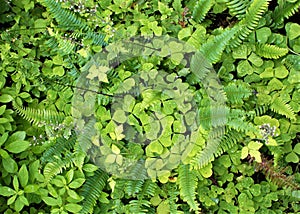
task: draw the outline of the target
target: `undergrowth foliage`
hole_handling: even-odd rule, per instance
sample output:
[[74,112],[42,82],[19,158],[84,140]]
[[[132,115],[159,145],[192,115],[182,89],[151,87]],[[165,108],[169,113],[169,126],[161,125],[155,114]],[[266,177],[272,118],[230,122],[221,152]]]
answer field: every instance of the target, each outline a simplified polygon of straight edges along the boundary
[[[153,1],[87,0],[83,1],[29,0],[12,1],[0,0],[0,68],[0,172],[0,213],[160,213],[300,213],[299,167],[300,149],[300,25],[294,21],[299,19],[300,0],[232,0]],[[134,86],[131,91],[144,111],[132,112],[131,123],[139,131],[134,137],[128,128],[124,135],[121,125],[127,124],[112,109],[113,96],[127,92],[134,75],[143,73],[143,81],[156,73],[177,90],[146,90],[141,94]],[[173,37],[195,48],[192,63],[187,65],[191,55],[178,53],[179,45],[174,43],[157,44],[152,51],[161,50],[160,54],[149,57],[123,58],[121,46],[111,50],[109,44],[136,36],[142,36],[141,43],[148,44],[149,38],[163,36]],[[175,149],[190,150],[189,154],[176,153],[171,147],[186,131],[180,125],[175,104],[163,97],[187,88],[193,95],[197,108],[196,114],[184,115],[185,121],[197,120],[193,144],[182,144],[190,147]],[[141,161],[130,171],[137,176],[151,172],[156,175],[135,180],[120,178],[100,168],[93,160],[120,163],[122,156],[134,160],[146,160],[152,170],[145,170],[145,162]],[[83,130],[78,130],[74,125],[74,110],[72,103],[74,92],[81,93],[83,98],[76,107],[80,109],[80,103],[94,103],[96,123],[82,123]],[[96,153],[86,153],[99,144],[101,138],[115,152],[104,159]],[[141,145],[124,138],[126,134],[136,141],[146,133],[150,136],[163,133],[164,138],[157,142]],[[162,112],[169,116],[160,118],[159,123],[145,123],[145,112]],[[86,71],[92,81],[96,77],[100,80],[94,88],[88,88],[79,78]],[[113,69],[104,69],[107,62],[97,61],[97,56],[107,55],[109,64]],[[130,109],[130,103],[125,103],[129,105],[113,107],[119,110]],[[155,158],[168,156],[167,163]],[[180,95],[174,95],[179,104]],[[102,135],[98,136],[96,130],[100,130]],[[211,81],[204,85],[205,78]],[[217,76],[211,75],[214,69]],[[120,86],[125,87],[121,93]]]

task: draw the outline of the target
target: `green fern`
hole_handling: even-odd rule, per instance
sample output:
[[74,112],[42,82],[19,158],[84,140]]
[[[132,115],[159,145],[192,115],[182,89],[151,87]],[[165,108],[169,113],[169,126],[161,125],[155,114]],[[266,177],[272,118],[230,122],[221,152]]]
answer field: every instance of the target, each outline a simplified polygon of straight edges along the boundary
[[127,180],[126,184],[124,189],[126,194],[129,196],[134,196],[139,193],[142,189],[143,185],[145,181],[143,180]]
[[58,124],[62,122],[64,120],[65,116],[62,112],[58,112],[53,110],[37,109],[32,108],[28,107],[23,107],[19,106],[16,102],[13,102],[13,106],[17,112],[20,116],[36,125],[41,124]]
[[192,210],[197,211],[199,210],[199,205],[196,199],[195,191],[197,186],[197,177],[194,171],[191,171],[189,165],[180,165],[178,171],[178,183],[180,191],[180,195],[181,195],[183,200],[187,202]]
[[272,27],[276,28],[280,28],[284,27],[283,22],[286,17],[286,19],[292,16],[298,11],[299,11],[300,5],[300,0],[296,0],[298,1],[291,3],[287,1],[278,1],[279,5],[277,6],[272,14],[273,21],[272,26]]
[[248,0],[226,0],[226,4],[229,9],[229,13],[233,16],[235,16],[240,20],[245,16],[246,12],[247,9],[250,3],[250,1]]
[[221,140],[221,136],[217,137],[213,136],[214,137],[209,136],[208,138],[206,147],[191,160],[192,167],[195,169],[200,169],[208,164],[214,160],[214,156],[218,150]]
[[[137,200],[131,200],[129,203],[129,207],[130,213],[150,213],[150,211],[149,209],[151,205],[149,198],[154,196],[157,188],[158,187],[156,183],[155,183],[150,180],[146,180],[145,182],[143,181],[138,181],[140,183],[143,183],[142,189],[138,193],[136,196],[137,198]],[[137,182],[137,181],[133,181],[133,182]]]
[[101,195],[102,191],[104,188],[106,184],[109,177],[108,174],[100,169],[98,169],[92,177],[88,177],[84,185],[83,186],[81,196],[85,197],[84,198],[82,202],[82,209],[79,214],[86,214],[93,213],[94,206],[96,205],[97,201]]
[[238,28],[234,27],[235,28],[230,28],[225,30],[219,35],[215,36],[213,39],[209,40],[200,47],[200,52],[202,52],[204,56],[210,63],[214,63],[218,62],[221,58],[222,54],[226,47],[237,32],[238,30]]
[[55,140],[53,145],[44,152],[41,158],[42,163],[49,162],[54,162],[56,161],[56,157],[58,157],[60,158],[65,151],[69,151],[74,147],[77,137],[74,131],[73,131],[70,137],[67,139],[64,137],[60,137]]
[[239,32],[237,34],[231,45],[232,47],[236,47],[240,45],[248,36],[251,32],[253,32],[258,25],[259,21],[262,17],[263,13],[267,11],[268,7],[268,5],[271,0],[253,0],[248,9],[247,10],[245,17],[239,22],[238,26],[240,26]]
[[41,0],[42,5],[48,8],[50,13],[51,13],[56,20],[57,20],[58,24],[62,25],[63,28],[69,30],[75,30],[79,29],[85,31],[83,30],[88,30],[88,27],[83,20],[70,11],[62,8],[59,3],[54,0]]
[[193,19],[198,22],[202,22],[209,11],[213,5],[214,1],[212,0],[199,0],[195,5],[192,13]]
[[245,134],[235,130],[230,130],[232,131],[227,132],[222,138],[218,148],[216,152],[215,153],[215,157],[221,156],[224,153],[229,150],[237,144],[244,138]]
[[252,94],[251,91],[250,87],[246,84],[242,82],[232,82],[234,83],[229,83],[228,85],[224,87],[224,91],[226,92],[227,99],[229,103],[236,105],[241,105],[244,103],[244,99],[247,99]]
[[210,129],[212,127],[224,126],[227,122],[227,113],[228,115],[229,109],[225,106],[221,105],[217,105],[217,104],[213,102],[207,107],[200,107],[199,110],[199,120],[202,127],[206,129]]
[[285,116],[290,119],[295,120],[296,118],[296,116],[292,108],[288,103],[287,105],[287,101],[286,101],[280,97],[276,96],[274,96],[272,100],[272,104],[270,105],[270,109],[274,112]]
[[171,183],[167,183],[166,185],[166,189],[168,196],[169,196],[167,200],[168,200],[168,203],[170,208],[170,212],[171,214],[176,213],[177,213],[177,208],[179,205],[177,204],[179,192],[176,185]]
[[272,59],[277,59],[281,57],[286,55],[288,52],[288,48],[281,48],[277,46],[268,44],[260,44],[256,46],[256,51],[257,55],[258,55],[265,58]]
[[73,165],[73,154],[69,153],[63,158],[60,158],[56,157],[54,162],[50,162],[45,165],[43,172],[44,178],[45,176],[45,182],[47,183],[51,181],[54,176],[59,174],[62,173],[63,170]]
[[[66,31],[75,31],[69,35],[80,40],[92,40],[93,44],[101,46],[104,46],[108,44],[104,41],[105,35],[94,32],[86,23],[83,19],[79,17],[74,13],[66,9],[62,8],[60,4],[54,0],[41,0],[42,5],[49,9],[50,14],[54,17],[58,24],[57,27]],[[46,43],[47,46],[51,48],[60,52],[61,54],[66,55],[70,54],[76,46],[76,42],[68,40],[67,38],[63,38],[61,35],[57,35],[52,32],[51,31],[50,36],[53,36]]]

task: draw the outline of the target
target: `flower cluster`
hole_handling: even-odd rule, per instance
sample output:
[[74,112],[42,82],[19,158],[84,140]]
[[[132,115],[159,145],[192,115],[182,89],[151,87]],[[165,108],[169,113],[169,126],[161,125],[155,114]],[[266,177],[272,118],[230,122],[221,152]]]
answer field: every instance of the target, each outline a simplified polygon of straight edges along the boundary
[[258,128],[260,128],[262,136],[262,139],[265,140],[266,143],[268,143],[268,138],[269,136],[273,137],[276,136],[275,131],[276,131],[276,127],[274,126],[269,125],[271,124],[263,124]]

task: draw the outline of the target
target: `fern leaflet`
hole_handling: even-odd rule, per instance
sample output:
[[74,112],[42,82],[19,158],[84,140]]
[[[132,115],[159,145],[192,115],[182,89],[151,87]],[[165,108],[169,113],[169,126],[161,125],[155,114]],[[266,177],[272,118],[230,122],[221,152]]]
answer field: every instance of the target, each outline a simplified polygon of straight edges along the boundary
[[261,18],[264,12],[267,10],[268,6],[270,0],[254,0],[250,5],[248,9],[247,10],[245,17],[239,22],[240,29],[232,43],[231,46],[235,47],[239,46],[258,25],[259,21]]
[[288,48],[281,48],[277,46],[268,44],[261,44],[257,46],[256,47],[256,52],[259,56],[270,59],[277,59],[281,57],[286,55],[288,52]]
[[235,27],[233,28],[224,30],[221,34],[216,36],[212,39],[207,41],[206,43],[201,46],[200,50],[208,61],[211,63],[215,63],[219,61],[221,58],[222,54],[229,42],[236,33],[238,30],[239,29]]
[[198,211],[199,209],[199,205],[196,200],[195,190],[197,186],[197,177],[195,173],[196,172],[191,171],[189,165],[180,165],[178,171],[178,182],[180,190],[180,195],[182,196],[183,200],[187,202],[191,208],[192,209],[195,211]]
[[87,178],[86,182],[83,186],[82,194],[80,195],[84,197],[82,204],[82,209],[79,214],[84,214],[93,213],[93,211],[94,207],[104,188],[109,177],[107,173],[99,169],[98,169],[92,177]]
[[30,122],[31,122],[36,125],[41,124],[58,124],[62,122],[64,120],[65,116],[62,112],[58,112],[53,110],[37,109],[31,108],[29,107],[25,108],[20,106],[16,103],[14,101],[13,106],[19,115]]
[[198,22],[202,22],[209,11],[213,5],[214,1],[212,0],[199,0],[194,7],[193,12],[192,14],[194,19]]
[[281,97],[275,96],[274,97],[272,101],[273,101],[270,107],[270,109],[274,112],[285,116],[290,119],[295,120],[296,118],[295,114],[292,108],[288,103],[287,105],[287,101],[283,100]]

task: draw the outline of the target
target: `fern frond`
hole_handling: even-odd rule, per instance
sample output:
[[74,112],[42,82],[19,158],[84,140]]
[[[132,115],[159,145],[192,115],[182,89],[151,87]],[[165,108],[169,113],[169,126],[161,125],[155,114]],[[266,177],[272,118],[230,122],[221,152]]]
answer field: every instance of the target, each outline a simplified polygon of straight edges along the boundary
[[143,180],[129,180],[126,182],[125,189],[124,187],[125,193],[129,196],[133,196],[139,193],[142,189],[143,185],[145,181]]
[[228,99],[227,99],[231,104],[235,104],[242,105],[245,99],[249,98],[249,97],[252,93],[252,92],[249,86],[248,88],[247,85],[242,83],[237,83],[233,82],[235,83],[230,83],[226,86],[224,88],[224,92],[225,90]]
[[214,1],[212,0],[199,0],[194,7],[192,14],[194,20],[201,23],[204,19],[207,14],[213,5]]
[[237,32],[238,30],[238,28],[234,27],[235,28],[230,28],[225,30],[219,35],[215,36],[213,39],[209,40],[200,47],[200,52],[202,52],[204,56],[210,63],[214,63],[218,62],[221,58],[222,54],[226,47]]
[[231,130],[222,137],[221,141],[217,150],[215,153],[215,157],[221,156],[224,153],[229,150],[242,140],[245,135],[244,133],[241,133],[235,130]]
[[148,214],[149,212],[148,208],[152,205],[151,204],[149,200],[143,199],[145,200],[131,200],[129,203],[129,207],[130,213],[131,213]]
[[79,214],[86,214],[93,213],[93,211],[94,207],[104,188],[109,177],[108,174],[100,169],[98,169],[92,177],[88,177],[84,185],[83,186],[81,196],[85,197],[84,198],[82,202],[82,209]]
[[62,173],[63,169],[65,169],[69,167],[73,164],[73,154],[69,153],[62,159],[63,158],[55,158],[57,159],[53,162],[50,162],[45,165],[43,172],[44,178],[45,176],[45,182],[47,183],[51,181],[51,180],[54,176],[59,174]]
[[247,117],[251,120],[255,119],[254,118],[254,117],[263,115],[264,114],[268,111],[268,107],[264,105],[260,106],[258,106],[253,109],[252,107],[248,108],[247,107],[245,108]]
[[62,153],[66,151],[69,151],[74,147],[77,137],[75,134],[75,132],[72,132],[72,136],[67,139],[64,137],[60,137],[56,139],[54,145],[53,145],[44,152],[41,158],[41,162],[43,163],[48,162],[55,162],[56,160],[55,156],[60,158]]
[[14,101],[13,106],[18,114],[26,120],[36,125],[41,124],[58,124],[62,122],[64,120],[65,116],[62,112],[58,112],[53,110],[40,109],[36,109],[28,107],[22,107],[17,104]]
[[210,71],[210,69],[213,69],[211,65],[203,54],[199,52],[196,52],[193,56],[191,60],[191,66],[190,64],[191,70],[199,79],[199,80],[203,80],[207,75]]
[[197,184],[197,177],[194,171],[191,171],[189,165],[180,165],[178,171],[178,183],[180,191],[180,194],[183,200],[186,201],[192,210],[197,211],[199,210],[199,205],[197,201],[196,200],[196,195],[195,195]]
[[277,46],[268,44],[260,44],[256,46],[256,51],[255,51],[259,56],[270,59],[277,59],[281,57],[286,55],[288,52],[288,48],[281,48]]
[[68,55],[72,53],[72,51],[73,53],[76,46],[75,43],[65,38],[58,37],[56,38],[58,46],[57,47],[56,52],[57,50],[60,54],[64,56],[64,55]]
[[282,25],[285,18],[287,19],[288,18],[292,16],[298,11],[299,11],[300,5],[300,0],[297,1],[293,3],[291,3],[287,1],[278,1],[279,3],[279,5],[275,8],[273,13],[272,14],[273,22],[272,27],[279,28],[284,27],[284,25]]
[[170,213],[175,214],[177,213],[177,208],[179,205],[177,204],[179,192],[176,185],[171,183],[167,183],[166,188],[167,188],[167,192],[168,196],[169,196],[167,200],[168,200],[168,202],[170,209]]
[[221,141],[221,137],[211,137],[209,136],[206,147],[191,160],[192,167],[195,169],[199,169],[205,166],[214,160],[214,156],[218,150],[219,145]]
[[74,13],[69,10],[62,8],[60,4],[54,0],[41,0],[41,4],[47,8],[49,9],[49,11],[60,25],[65,29],[72,30],[80,29],[83,30],[88,30],[88,27],[83,20],[75,15],[75,13]]
[[237,34],[231,45],[233,47],[235,47],[239,46],[258,25],[259,21],[261,18],[264,12],[266,12],[268,8],[268,5],[271,0],[253,0],[248,9],[247,10],[245,17],[239,22],[238,26],[240,26],[239,32]]
[[247,121],[246,120],[247,116],[247,112],[243,110],[239,109],[231,109],[230,112],[227,124],[227,131],[231,131],[232,129],[236,130],[240,132],[259,132],[255,126]]
[[240,20],[245,16],[246,12],[247,9],[250,3],[250,1],[248,0],[226,0],[226,6],[228,7],[229,11],[229,13],[233,16],[235,16]]
[[131,181],[133,182],[137,182],[140,184],[142,184],[142,187],[140,191],[138,190],[139,191],[136,196],[138,200],[131,200],[129,203],[129,208],[131,213],[149,213],[151,204],[149,200],[149,198],[154,196],[157,188],[158,187],[156,183],[151,181],[152,180],[140,181],[142,180],[138,181]]
[[208,128],[213,127],[224,126],[227,122],[227,116],[229,111],[228,107],[222,105],[218,105],[213,103],[211,106],[205,107],[200,107],[199,110],[199,117],[200,125],[206,129],[210,129]]
[[273,101],[270,107],[271,110],[276,113],[283,115],[288,118],[294,120],[296,119],[296,116],[292,108],[288,103],[287,105],[287,101],[286,101],[280,97],[276,96],[274,96],[272,101]]

